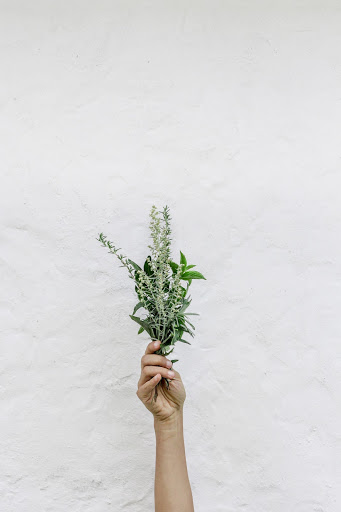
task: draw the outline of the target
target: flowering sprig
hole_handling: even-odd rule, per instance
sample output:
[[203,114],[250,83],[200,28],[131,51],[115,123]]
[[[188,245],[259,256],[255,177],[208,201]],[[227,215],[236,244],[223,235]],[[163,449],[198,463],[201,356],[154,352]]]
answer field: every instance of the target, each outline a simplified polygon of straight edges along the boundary
[[[150,222],[151,244],[147,246],[151,251],[142,268],[124,255],[120,251],[103,233],[99,234],[98,240],[114,254],[128,271],[129,277],[134,280],[138,302],[134,308],[131,319],[140,325],[138,334],[145,331],[152,340],[161,340],[160,349],[155,353],[167,356],[173,352],[176,341],[191,344],[182,337],[187,334],[194,338],[195,326],[186,318],[197,313],[188,313],[187,310],[192,300],[188,293],[189,288],[193,280],[206,278],[199,272],[193,271],[194,265],[188,265],[185,255],[180,251],[180,260],[178,264],[171,260],[171,235],[169,207],[165,206],[161,212],[153,204],[150,214]],[[146,313],[144,318],[136,316],[136,312],[142,308]],[[173,358],[172,364],[179,360]],[[181,282],[186,282],[186,288]]]

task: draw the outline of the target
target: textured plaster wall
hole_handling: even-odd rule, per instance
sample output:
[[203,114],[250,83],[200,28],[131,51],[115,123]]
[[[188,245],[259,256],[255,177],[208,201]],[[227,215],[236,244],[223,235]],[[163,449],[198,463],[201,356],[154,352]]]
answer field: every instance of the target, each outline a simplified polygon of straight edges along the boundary
[[193,311],[199,312],[195,342],[177,348],[178,366],[186,386],[185,433],[189,472],[197,512],[340,512],[341,503],[341,348],[340,344],[341,266],[340,226],[341,8],[337,1],[103,1],[1,1],[1,94],[0,115],[1,153],[1,365],[0,512],[143,512],[153,510],[154,444],[152,418],[135,396],[141,356],[147,343],[128,316],[135,302],[132,284],[118,264],[94,239],[102,230],[138,262],[147,255],[148,215],[151,205],[170,205],[173,217],[175,258],[180,248],[208,279],[192,283]]

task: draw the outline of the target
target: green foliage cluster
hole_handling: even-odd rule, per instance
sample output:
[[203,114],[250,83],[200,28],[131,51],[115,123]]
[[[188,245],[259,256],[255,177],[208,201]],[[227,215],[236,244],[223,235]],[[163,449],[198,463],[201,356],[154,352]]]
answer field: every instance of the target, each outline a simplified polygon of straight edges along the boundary
[[[148,247],[151,253],[146,259],[142,268],[132,260],[120,253],[120,249],[114,246],[103,233],[99,234],[99,240],[104,247],[108,248],[110,253],[115,254],[122,264],[127,270],[130,278],[134,280],[138,301],[130,318],[139,325],[138,335],[145,331],[152,340],[161,340],[160,349],[155,353],[167,356],[173,352],[175,342],[191,343],[183,338],[187,335],[194,337],[195,326],[189,321],[188,317],[196,314],[187,311],[192,299],[188,293],[193,280],[206,279],[201,273],[193,269],[196,265],[189,265],[184,254],[180,250],[180,261],[176,264],[171,258],[171,234],[169,209],[167,205],[160,211],[153,205],[150,214],[150,230],[152,242]],[[135,315],[138,311],[143,313],[139,316]],[[179,360],[173,359],[173,363]]]

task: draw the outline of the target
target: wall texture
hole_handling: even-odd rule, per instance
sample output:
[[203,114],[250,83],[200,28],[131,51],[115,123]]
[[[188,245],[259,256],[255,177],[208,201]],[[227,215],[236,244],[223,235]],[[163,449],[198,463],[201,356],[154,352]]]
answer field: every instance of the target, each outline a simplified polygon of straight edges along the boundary
[[188,391],[185,418],[186,447],[196,512],[339,512],[341,504],[341,348],[340,344],[341,266],[340,224],[341,10],[339,1],[251,1],[61,0],[57,2],[1,0],[1,80],[0,84],[1,184],[1,371],[0,506],[1,512],[143,512],[153,510],[154,444],[152,418],[135,396],[141,356],[147,343],[128,316],[135,302],[132,284],[119,264],[95,240],[102,230],[138,262],[147,255],[148,215],[151,205],[170,205],[173,221],[175,258],[180,248],[207,277],[207,281],[192,283],[193,311],[199,312],[195,342],[177,348],[178,366]]

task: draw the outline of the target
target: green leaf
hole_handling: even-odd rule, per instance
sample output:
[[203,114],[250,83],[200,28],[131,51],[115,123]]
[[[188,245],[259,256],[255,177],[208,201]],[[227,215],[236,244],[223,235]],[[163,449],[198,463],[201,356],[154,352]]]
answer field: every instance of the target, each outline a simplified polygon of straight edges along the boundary
[[201,316],[199,314],[195,313],[184,313],[185,316],[194,315],[192,316],[196,315],[194,316]]
[[181,279],[185,280],[200,279],[206,279],[200,272],[194,271],[186,271],[183,275],[182,273]]
[[191,344],[191,343],[183,339],[181,339],[178,341],[188,344],[192,345]]
[[131,260],[129,259],[127,259],[128,263],[130,263],[136,271],[139,270],[141,270],[141,267]]
[[147,321],[145,320],[143,320],[138,317],[131,315],[129,315],[131,319],[137,323],[142,327],[143,327],[146,332],[151,336],[152,336],[152,333],[151,328]]
[[193,324],[186,319],[186,321],[195,331],[195,328]]
[[169,264],[174,274],[175,272],[176,274],[179,265],[174,262],[171,261]]
[[172,345],[177,341],[178,337],[178,333],[176,329],[173,332],[173,333],[170,343]]
[[145,329],[141,326],[138,331],[138,334],[141,334]]
[[175,359],[171,360],[172,363],[174,363],[178,361],[178,359]]
[[143,303],[141,302],[140,302],[134,307],[133,314],[134,316],[138,309],[140,309],[142,306],[143,308]]
[[197,265],[190,265],[186,267],[186,270],[188,270],[195,267]]
[[191,301],[185,299],[182,306],[177,312],[177,314],[183,314],[186,309],[187,309],[191,302]]
[[151,265],[151,258],[152,257],[148,256],[144,264],[144,269],[145,273],[149,276],[153,274],[152,268]]
[[189,327],[185,326],[184,328],[183,326],[184,332],[188,333],[191,337],[194,337],[194,333],[192,331]]
[[181,340],[184,333],[184,331],[185,330],[181,329],[177,331],[176,341],[180,340],[180,338]]
[[185,256],[180,250],[180,265],[181,263],[184,267],[184,269],[186,269],[187,263],[187,261]]

